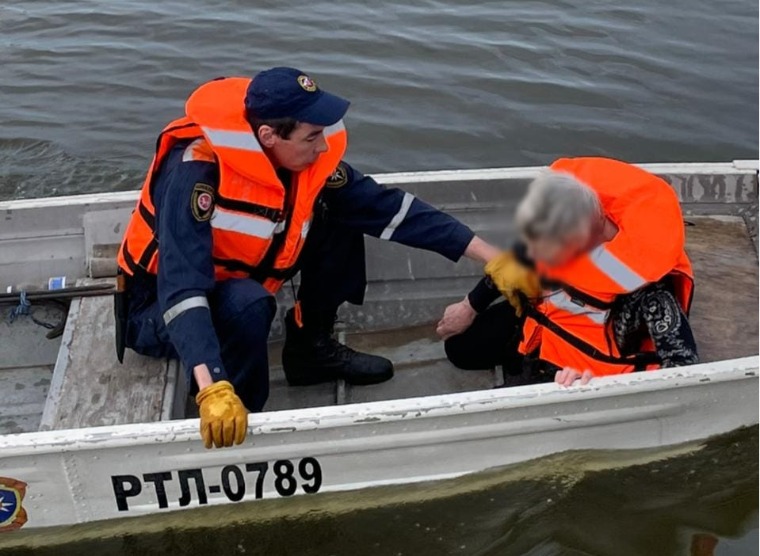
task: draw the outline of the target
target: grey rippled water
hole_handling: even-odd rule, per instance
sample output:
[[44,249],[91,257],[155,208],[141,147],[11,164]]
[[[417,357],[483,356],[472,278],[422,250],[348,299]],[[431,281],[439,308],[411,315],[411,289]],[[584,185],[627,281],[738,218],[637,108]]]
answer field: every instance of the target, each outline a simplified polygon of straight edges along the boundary
[[758,114],[758,5],[754,0],[639,0],[633,4],[591,0],[526,0],[463,2],[456,0],[368,1],[243,1],[199,0],[195,2],[132,0],[19,0],[0,4],[0,199],[136,188],[148,163],[156,134],[164,123],[181,114],[184,97],[200,82],[221,75],[248,74],[275,64],[288,64],[308,70],[325,86],[354,100],[348,123],[351,134],[350,161],[367,172],[542,164],[559,155],[602,154],[634,161],[726,160],[757,156]]

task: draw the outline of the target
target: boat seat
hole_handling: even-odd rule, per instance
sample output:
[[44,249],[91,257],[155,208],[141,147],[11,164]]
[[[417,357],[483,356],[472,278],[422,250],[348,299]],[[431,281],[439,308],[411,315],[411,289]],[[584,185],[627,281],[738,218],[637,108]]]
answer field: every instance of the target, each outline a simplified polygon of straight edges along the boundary
[[[81,297],[72,301],[41,420],[40,430],[51,430],[158,421],[171,418],[175,397],[185,395],[177,390],[178,362],[171,360],[143,357],[130,350],[126,351],[123,365],[118,362],[115,354],[113,300],[112,296]],[[109,280],[80,280],[79,284],[103,283]]]
[[115,277],[117,270],[116,255],[130,217],[131,213],[122,209],[110,209],[108,210],[88,211],[83,216],[83,225],[86,257],[87,275],[93,278]]

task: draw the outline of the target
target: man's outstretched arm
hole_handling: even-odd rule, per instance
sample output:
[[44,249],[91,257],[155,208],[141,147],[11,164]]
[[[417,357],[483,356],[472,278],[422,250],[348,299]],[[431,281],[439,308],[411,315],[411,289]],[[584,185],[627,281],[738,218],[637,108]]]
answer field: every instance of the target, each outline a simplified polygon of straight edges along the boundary
[[338,171],[327,183],[324,193],[324,200],[328,208],[328,214],[342,224],[377,238],[435,252],[455,262],[463,256],[485,263],[499,254],[499,250],[475,235],[471,229],[453,217],[435,208],[411,194],[396,188],[386,188],[370,177],[363,175],[345,163],[341,163]]

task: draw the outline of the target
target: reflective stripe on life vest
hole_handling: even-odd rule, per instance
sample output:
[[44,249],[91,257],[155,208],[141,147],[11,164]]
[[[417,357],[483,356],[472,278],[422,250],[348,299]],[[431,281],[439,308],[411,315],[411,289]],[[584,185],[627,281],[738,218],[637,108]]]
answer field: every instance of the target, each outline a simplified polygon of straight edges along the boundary
[[552,305],[557,309],[565,311],[574,315],[582,315],[598,325],[605,325],[610,311],[595,308],[580,301],[572,297],[562,289],[549,294],[542,299],[544,303]]
[[590,260],[600,272],[607,276],[623,290],[628,292],[635,291],[647,283],[647,281],[628,266],[613,255],[603,244],[593,249],[588,256]]
[[203,133],[207,137],[211,144],[218,148],[222,147],[251,152],[263,152],[263,149],[251,131],[233,131],[214,129],[207,127],[201,126]]
[[281,232],[284,228],[284,222],[277,222],[257,216],[227,210],[220,207],[215,207],[211,220],[211,226],[216,229],[235,232],[250,236],[257,238],[271,239],[275,233]]

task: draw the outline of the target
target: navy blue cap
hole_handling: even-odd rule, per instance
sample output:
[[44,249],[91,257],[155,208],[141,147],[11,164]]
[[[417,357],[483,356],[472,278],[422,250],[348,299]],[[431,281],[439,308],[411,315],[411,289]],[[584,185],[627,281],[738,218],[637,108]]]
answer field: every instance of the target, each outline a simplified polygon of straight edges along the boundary
[[295,68],[277,67],[258,73],[253,79],[246,93],[245,106],[248,113],[254,115],[259,119],[293,118],[298,121],[321,126],[327,126],[337,123],[347,112],[350,102],[340,97],[321,90],[307,74]]

